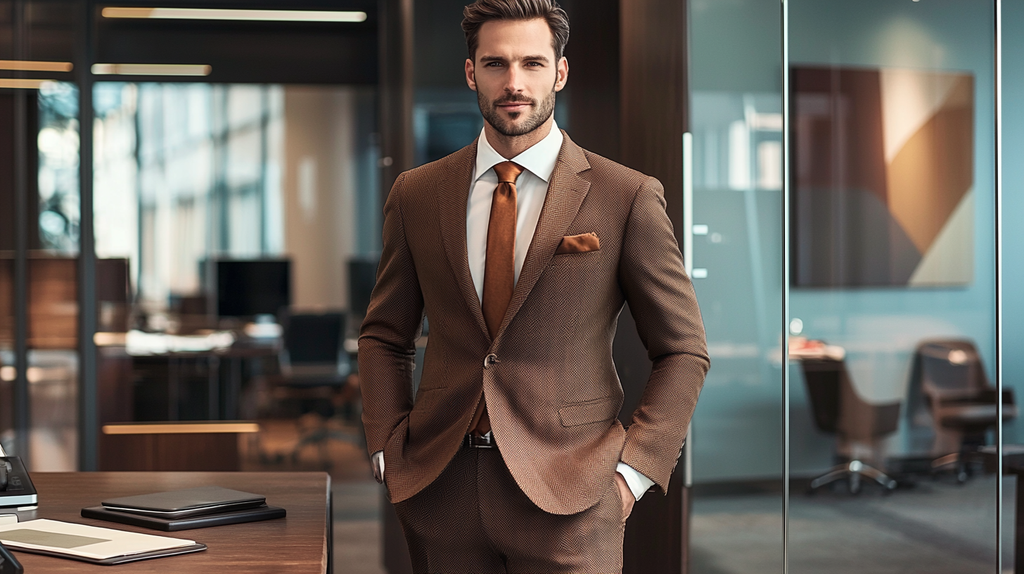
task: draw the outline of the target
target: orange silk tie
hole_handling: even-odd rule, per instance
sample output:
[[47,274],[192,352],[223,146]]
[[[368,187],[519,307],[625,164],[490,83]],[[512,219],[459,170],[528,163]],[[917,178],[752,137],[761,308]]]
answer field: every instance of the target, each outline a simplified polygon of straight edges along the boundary
[[[493,166],[499,181],[493,195],[488,230],[482,300],[482,309],[486,325],[492,338],[496,336],[512,296],[515,279],[515,246],[517,202],[516,179],[524,171],[522,167],[509,161]],[[491,429],[485,401],[481,400],[470,428],[474,434],[485,434]]]

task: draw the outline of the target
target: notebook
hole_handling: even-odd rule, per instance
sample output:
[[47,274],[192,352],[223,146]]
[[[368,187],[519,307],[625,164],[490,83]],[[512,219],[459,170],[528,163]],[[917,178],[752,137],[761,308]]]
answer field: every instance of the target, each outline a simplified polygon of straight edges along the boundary
[[167,519],[175,519],[221,513],[258,507],[265,504],[265,496],[214,486],[205,486],[195,488],[116,498],[102,501],[102,506],[108,510]]
[[178,518],[169,518],[130,513],[113,510],[107,507],[99,506],[83,508],[80,514],[86,518],[91,518],[115,522],[170,532],[191,529],[258,521],[286,517],[286,512],[284,508],[262,505],[257,507],[211,514]]
[[10,549],[107,565],[196,552],[205,550],[206,546],[190,540],[130,532],[112,529],[44,519],[38,519],[20,523],[0,525],[0,541]]

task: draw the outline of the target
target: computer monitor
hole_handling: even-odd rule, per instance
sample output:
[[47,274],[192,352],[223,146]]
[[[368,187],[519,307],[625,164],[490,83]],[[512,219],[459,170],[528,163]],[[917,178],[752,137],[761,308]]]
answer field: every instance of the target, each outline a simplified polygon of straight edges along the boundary
[[349,310],[351,315],[360,318],[364,317],[368,308],[372,291],[375,285],[379,257],[375,256],[354,257],[348,261],[349,295]]
[[217,315],[221,317],[251,317],[262,314],[276,314],[283,308],[289,307],[291,303],[291,261],[287,259],[261,259],[257,260],[215,260],[216,303]]

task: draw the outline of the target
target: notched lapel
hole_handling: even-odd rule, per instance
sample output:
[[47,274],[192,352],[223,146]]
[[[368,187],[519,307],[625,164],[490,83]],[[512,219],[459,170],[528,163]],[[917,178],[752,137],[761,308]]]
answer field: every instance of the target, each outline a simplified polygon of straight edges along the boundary
[[571,223],[575,219],[590,188],[590,182],[578,175],[590,169],[590,165],[580,147],[570,140],[569,136],[563,131],[564,140],[549,185],[536,230],[528,251],[508,308],[498,333],[498,337],[518,311],[546,268]]
[[472,174],[476,155],[477,141],[454,154],[447,159],[450,163],[445,171],[452,175],[437,183],[437,198],[440,216],[440,230],[446,256],[471,314],[476,318],[478,325],[486,336],[489,335],[469,267],[467,250],[466,223],[468,200]]

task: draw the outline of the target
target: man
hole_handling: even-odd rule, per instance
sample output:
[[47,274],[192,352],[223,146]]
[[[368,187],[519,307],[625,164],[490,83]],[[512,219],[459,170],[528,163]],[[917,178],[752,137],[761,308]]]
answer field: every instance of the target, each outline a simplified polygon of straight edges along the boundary
[[[554,95],[567,84],[568,64],[562,53],[569,33],[567,15],[553,0],[479,0],[465,8],[464,28],[470,53],[464,67],[468,86],[476,92],[486,125],[476,142],[446,158],[401,174],[387,199],[378,279],[360,336],[359,355],[367,443],[379,481],[384,480],[403,526],[416,572],[608,573],[621,571],[623,527],[635,501],[653,484],[666,490],[709,364],[700,315],[665,208],[659,182],[578,147],[553,122]],[[617,317],[627,301],[654,369],[627,431],[617,420],[623,396],[611,355]],[[430,327],[421,380],[413,402],[411,392],[415,345],[425,313]]]

